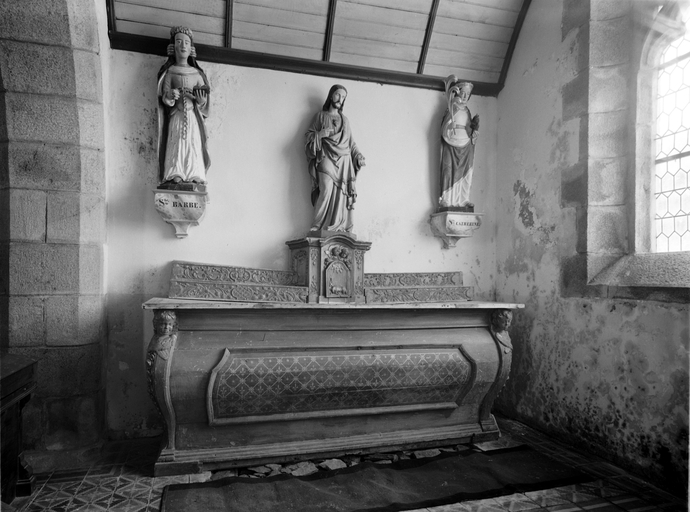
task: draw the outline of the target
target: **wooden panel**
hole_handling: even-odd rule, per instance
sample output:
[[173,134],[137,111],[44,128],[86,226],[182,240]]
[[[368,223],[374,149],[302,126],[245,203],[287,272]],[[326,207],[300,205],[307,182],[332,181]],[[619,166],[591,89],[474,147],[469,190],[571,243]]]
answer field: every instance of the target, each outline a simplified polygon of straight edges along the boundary
[[420,342],[426,346],[447,346],[470,343],[473,338],[487,329],[470,325],[465,328],[441,328],[409,330],[399,329],[332,331],[334,330],[290,331],[233,330],[228,331],[216,330],[187,330],[179,332],[177,353],[188,351],[202,351],[212,353],[218,361],[220,352],[227,347],[233,347],[233,350],[256,350],[270,347],[286,351],[293,351],[301,346],[309,339],[311,348],[328,349],[350,346],[367,347],[402,347],[419,346]]
[[483,55],[503,59],[505,56],[508,48],[508,44],[503,42],[480,40],[458,36],[443,34],[435,32],[432,36],[430,44],[430,48],[455,52],[458,53],[467,53],[479,55]]
[[337,17],[334,29],[334,35],[351,38],[375,40],[401,44],[416,45],[421,46],[424,39],[425,31],[421,30],[396,26],[382,25],[369,21],[356,20]]
[[500,74],[496,72],[482,71],[470,69],[466,69],[444,65],[427,64],[425,67],[425,75],[434,76],[445,78],[451,74],[454,74],[462,79],[474,82],[495,83],[499,80]]
[[310,14],[320,16],[327,16],[329,0],[282,0],[278,2],[275,0],[235,0],[233,5],[237,6],[243,4],[250,6],[262,6],[268,8],[281,10],[290,12]]
[[[470,310],[453,310],[449,312],[442,308],[432,310],[428,309],[400,310],[389,309],[385,310],[369,308],[360,310],[355,314],[350,310],[329,310],[312,308],[300,311],[290,308],[272,309],[270,316],[262,309],[223,310],[207,308],[191,310],[180,314],[179,331],[198,330],[212,331],[221,330],[228,331],[232,330],[279,331],[289,330],[300,331],[311,331],[337,329],[348,331],[365,330],[380,330],[400,329],[400,322],[415,322],[416,329],[429,328],[446,328],[488,326],[489,311],[484,309]],[[342,318],[349,318],[349,324],[343,324]]]
[[[170,27],[166,26],[152,25],[119,20],[117,24],[119,31],[129,34],[148,36],[162,38],[169,41],[170,33]],[[222,35],[214,34],[209,34],[202,32],[194,31],[194,40],[195,44],[202,44],[214,46],[223,46],[224,39]],[[162,51],[165,51],[165,43],[161,45]]]
[[411,46],[385,42],[360,39],[347,38],[340,36],[334,35],[332,45],[332,52],[362,56],[377,57],[386,60],[390,59],[395,60],[411,62],[417,62],[421,51],[421,46]]
[[523,4],[523,0],[460,0],[463,2],[468,4],[472,4],[485,7],[489,7],[511,11],[515,12],[519,12]]
[[434,27],[434,32],[438,33],[492,41],[497,41],[509,43],[513,32],[512,27],[504,27],[464,21],[438,15]]
[[322,49],[315,50],[308,48],[294,46],[290,46],[283,44],[270,43],[258,41],[254,41],[245,39],[233,38],[232,45],[233,49],[264,53],[266,54],[283,56],[288,57],[292,57],[320,61],[322,57]]
[[435,48],[430,48],[427,57],[427,65],[443,65],[453,67],[460,67],[466,69],[472,69],[482,71],[500,72],[504,60],[501,58],[442,50]]
[[188,0],[119,0],[115,3],[125,3],[143,6],[153,7],[165,10],[177,11],[183,13],[197,14],[215,17],[225,17],[226,0],[205,0],[202,2],[191,2]]
[[[149,7],[144,7],[131,4],[115,2],[116,16],[118,20],[135,22],[145,24],[163,26],[167,28],[167,32],[166,39],[169,39],[169,32],[171,26],[184,25],[192,29],[196,35],[197,31],[212,34],[223,35],[225,23],[224,18],[217,18],[209,16],[189,14],[181,12]],[[119,22],[118,29],[123,30]]]
[[358,4],[343,0],[339,0],[337,10],[336,18],[341,18],[355,20],[366,21],[381,25],[393,26],[409,28],[420,30],[425,30],[428,22],[428,13],[424,14],[378,7]]
[[481,6],[456,0],[442,0],[439,6],[439,16],[441,16],[478,23],[483,23],[513,28],[518,18],[518,12]]
[[348,0],[352,3],[360,4],[398,10],[421,13],[427,16],[430,11],[433,0]]
[[320,33],[301,31],[287,28],[250,23],[239,21],[235,21],[233,28],[233,38],[256,41],[315,49],[321,51],[324,43],[324,34]]
[[370,56],[362,56],[335,52],[331,52],[331,62],[347,65],[382,70],[409,73],[416,73],[417,67],[417,63],[413,61],[402,61],[390,59],[386,59]]
[[240,3],[234,3],[234,13],[235,21],[240,21],[293,29],[296,30],[320,33],[325,33],[327,19],[325,15],[318,15],[307,13],[303,13],[267,7],[251,5]]

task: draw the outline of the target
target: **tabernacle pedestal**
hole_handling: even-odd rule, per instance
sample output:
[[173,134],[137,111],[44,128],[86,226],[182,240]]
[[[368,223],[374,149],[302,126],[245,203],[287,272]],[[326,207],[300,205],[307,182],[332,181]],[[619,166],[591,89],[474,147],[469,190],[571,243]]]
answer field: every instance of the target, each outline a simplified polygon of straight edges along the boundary
[[297,281],[308,288],[308,303],[365,303],[364,276],[364,256],[371,246],[371,242],[357,241],[353,235],[340,233],[322,232],[314,232],[315,237],[307,237],[286,242],[289,248],[293,271],[297,274]]
[[356,304],[255,303],[162,299],[151,299],[142,307],[153,311],[157,330],[148,348],[147,362],[149,390],[166,423],[167,438],[154,470],[156,476],[374,451],[492,440],[501,436],[491,412],[493,402],[509,375],[512,349],[507,331],[513,310],[523,305],[465,301],[406,304]]

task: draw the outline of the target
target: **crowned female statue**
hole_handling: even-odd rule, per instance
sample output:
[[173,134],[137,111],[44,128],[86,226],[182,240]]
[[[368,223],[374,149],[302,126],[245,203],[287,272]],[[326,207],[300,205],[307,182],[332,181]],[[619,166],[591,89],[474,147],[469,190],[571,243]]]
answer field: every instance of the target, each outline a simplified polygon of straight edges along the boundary
[[206,75],[196,62],[196,53],[193,43],[193,34],[190,28],[180,26],[171,28],[168,48],[168,59],[158,73],[158,94],[159,130],[158,138],[159,180],[160,185],[166,185],[183,183],[206,184],[206,171],[210,166],[210,160],[207,148],[207,137],[204,119],[208,116],[209,110],[210,87]]

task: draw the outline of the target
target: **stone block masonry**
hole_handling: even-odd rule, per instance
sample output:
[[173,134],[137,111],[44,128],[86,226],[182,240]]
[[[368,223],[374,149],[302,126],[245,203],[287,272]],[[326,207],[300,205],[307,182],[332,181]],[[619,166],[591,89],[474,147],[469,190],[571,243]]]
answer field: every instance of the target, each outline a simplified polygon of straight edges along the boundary
[[25,423],[25,448],[36,450],[78,449],[100,440],[104,425],[103,376],[105,300],[103,293],[103,248],[105,228],[105,178],[103,100],[97,23],[94,3],[87,0],[27,0],[26,2],[0,2],[0,104],[5,115],[0,123],[0,159],[6,172],[0,178],[0,196],[5,214],[0,217],[0,349],[23,354],[37,361],[37,390],[26,413],[34,420]]

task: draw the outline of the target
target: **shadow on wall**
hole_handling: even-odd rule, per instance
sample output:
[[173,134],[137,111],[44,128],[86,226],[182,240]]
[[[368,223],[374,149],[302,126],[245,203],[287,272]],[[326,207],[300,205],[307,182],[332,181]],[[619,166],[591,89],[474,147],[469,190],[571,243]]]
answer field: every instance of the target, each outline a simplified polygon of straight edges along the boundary
[[[308,109],[305,114],[295,125],[293,136],[283,148],[281,153],[286,164],[286,170],[291,178],[285,192],[288,202],[291,206],[291,216],[295,219],[307,218],[311,221],[313,210],[310,197],[311,193],[311,184],[305,152],[305,135],[316,113],[322,108],[328,91],[324,91],[321,98],[315,88],[313,91],[309,91]],[[295,232],[291,238],[298,238],[304,236],[308,231],[311,225],[295,225]]]

